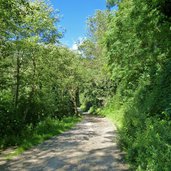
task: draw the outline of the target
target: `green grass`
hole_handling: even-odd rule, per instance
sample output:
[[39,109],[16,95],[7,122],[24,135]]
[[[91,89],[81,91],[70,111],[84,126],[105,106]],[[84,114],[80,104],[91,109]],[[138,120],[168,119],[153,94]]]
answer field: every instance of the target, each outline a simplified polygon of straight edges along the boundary
[[108,117],[117,127],[118,128],[122,128],[123,124],[123,119],[124,109],[122,106],[120,109],[116,108],[112,103],[108,105],[102,109],[98,112],[100,115]]
[[75,117],[66,117],[61,120],[51,119],[49,118],[44,121],[39,123],[34,130],[31,130],[30,128],[25,132],[23,137],[15,138],[17,137],[12,137],[10,138],[14,140],[12,141],[16,141],[17,147],[9,153],[5,154],[4,157],[6,160],[10,159],[14,156],[18,155],[34,146],[39,144],[48,139],[52,137],[60,134],[73,127],[77,122],[81,121],[81,118]]

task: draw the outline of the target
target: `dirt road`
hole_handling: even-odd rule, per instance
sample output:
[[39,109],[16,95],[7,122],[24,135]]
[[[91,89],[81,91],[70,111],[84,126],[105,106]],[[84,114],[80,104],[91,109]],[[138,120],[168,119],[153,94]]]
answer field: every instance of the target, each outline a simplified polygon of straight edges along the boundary
[[21,155],[7,162],[0,166],[0,171],[62,171],[117,171],[123,171],[127,170],[127,166],[122,162],[122,154],[118,148],[116,144],[116,129],[108,119],[104,118],[95,117],[89,116],[85,116],[85,119],[80,123],[76,125],[76,127],[71,130],[66,132],[59,136],[55,137],[32,149],[25,152]]

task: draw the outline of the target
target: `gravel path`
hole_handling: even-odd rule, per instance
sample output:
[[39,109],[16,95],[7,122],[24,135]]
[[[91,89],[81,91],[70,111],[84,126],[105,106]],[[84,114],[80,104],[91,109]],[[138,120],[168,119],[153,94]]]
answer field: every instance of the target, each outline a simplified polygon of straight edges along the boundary
[[0,166],[0,171],[62,171],[117,171],[123,171],[128,170],[126,165],[122,161],[122,154],[116,144],[116,129],[108,119],[90,116],[85,116],[82,122],[76,125],[76,127],[71,130],[66,132],[61,135],[48,140],[36,147],[29,150],[9,161],[1,165]]

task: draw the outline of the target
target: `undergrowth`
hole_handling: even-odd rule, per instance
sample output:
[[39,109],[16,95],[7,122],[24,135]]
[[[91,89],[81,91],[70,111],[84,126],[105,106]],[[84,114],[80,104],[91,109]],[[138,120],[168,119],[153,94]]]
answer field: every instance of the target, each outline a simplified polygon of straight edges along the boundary
[[[144,89],[140,91],[138,90],[134,92],[134,98],[131,98],[122,104],[122,99],[116,98],[121,94],[116,94],[116,97],[107,104],[99,113],[104,114],[108,117],[114,122],[118,129],[118,135],[119,143],[121,147],[126,153],[126,157],[127,161],[130,165],[132,170],[141,171],[170,171],[171,165],[171,132],[170,134],[171,126],[171,122],[168,116],[168,112],[169,106],[167,106],[168,102],[166,99],[158,102],[156,106],[155,105],[156,99],[159,95],[159,90],[155,86],[152,91],[148,93],[148,96],[143,96],[144,100],[139,98],[141,94]],[[157,106],[163,105],[163,112],[159,115],[155,114],[155,116],[152,114],[157,111]],[[156,94],[156,88],[158,91]]]

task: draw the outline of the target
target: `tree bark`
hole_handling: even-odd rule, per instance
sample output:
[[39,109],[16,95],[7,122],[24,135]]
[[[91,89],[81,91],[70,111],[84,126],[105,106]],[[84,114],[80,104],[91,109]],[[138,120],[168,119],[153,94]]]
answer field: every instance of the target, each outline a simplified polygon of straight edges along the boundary
[[70,93],[71,97],[74,107],[74,111],[76,115],[79,115],[77,108],[77,103],[76,94],[77,90],[73,88],[74,89],[70,90]]
[[28,104],[24,113],[23,118],[24,123],[26,120],[27,115],[30,107],[30,105],[34,96],[35,90],[35,82],[36,68],[36,62],[34,54],[33,54],[32,58],[33,70],[33,74],[32,81],[33,81],[31,85],[31,89],[28,100]]
[[20,66],[21,68],[19,53],[17,54],[17,58],[16,73],[16,83],[15,98],[15,108],[19,107],[18,106],[19,93],[20,83]]

